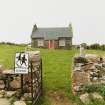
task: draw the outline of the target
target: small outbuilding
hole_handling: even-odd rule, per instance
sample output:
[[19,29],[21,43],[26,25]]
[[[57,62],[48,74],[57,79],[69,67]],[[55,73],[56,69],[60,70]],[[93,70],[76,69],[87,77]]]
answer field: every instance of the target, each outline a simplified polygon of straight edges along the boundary
[[60,49],[71,49],[72,45],[72,43],[73,33],[71,24],[70,23],[69,27],[63,27],[47,28],[38,28],[36,24],[35,24],[32,31],[31,38],[31,46],[35,48],[45,48]]

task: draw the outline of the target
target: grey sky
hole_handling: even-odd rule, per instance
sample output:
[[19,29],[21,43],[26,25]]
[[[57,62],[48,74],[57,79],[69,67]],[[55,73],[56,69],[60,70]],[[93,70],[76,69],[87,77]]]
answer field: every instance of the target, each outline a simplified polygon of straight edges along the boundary
[[74,36],[73,43],[75,44],[83,42],[89,43],[105,43],[105,11],[105,0],[0,0],[0,41],[8,41],[20,43],[29,42],[30,40],[30,36],[32,29],[32,28],[35,23],[40,27],[64,27],[69,25],[69,23],[72,23]]

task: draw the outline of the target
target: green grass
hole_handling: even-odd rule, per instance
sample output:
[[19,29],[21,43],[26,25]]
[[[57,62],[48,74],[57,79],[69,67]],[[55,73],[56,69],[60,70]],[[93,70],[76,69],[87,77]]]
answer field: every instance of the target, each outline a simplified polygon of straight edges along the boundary
[[24,47],[16,46],[9,45],[5,45],[1,44],[0,47],[0,64],[3,64],[6,68],[10,69],[14,68],[14,61],[15,53],[21,51],[25,50],[24,49]]
[[[78,51],[74,49],[70,50],[57,50],[41,49],[32,49],[35,50],[39,50],[41,51],[41,55],[43,60],[43,83],[44,97],[42,97],[41,102],[37,105],[51,105],[51,101],[50,103],[49,98],[47,95],[47,94],[50,90],[51,91],[63,90],[61,91],[65,92],[65,96],[69,98],[69,99],[74,101],[78,105],[82,105],[82,104],[79,99],[78,96],[74,97],[71,91],[71,74],[72,64],[73,56],[78,53]],[[4,64],[7,69],[11,69],[14,68],[14,61],[15,53],[20,51],[24,51],[25,47],[9,45],[0,45],[0,64]],[[87,52],[90,53],[95,53],[100,55],[104,55],[105,52],[103,51],[88,50]],[[99,105],[105,105],[105,103],[103,104],[96,104]],[[91,104],[89,105],[95,105],[93,104],[95,103]]]

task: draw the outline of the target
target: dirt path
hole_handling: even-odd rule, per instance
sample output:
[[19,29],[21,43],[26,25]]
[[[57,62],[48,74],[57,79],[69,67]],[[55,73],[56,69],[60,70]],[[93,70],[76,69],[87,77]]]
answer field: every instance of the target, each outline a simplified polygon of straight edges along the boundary
[[49,101],[51,102],[51,105],[75,105],[73,102],[66,97],[64,92],[60,91],[52,91],[48,92]]
[[0,105],[10,105],[10,103],[7,99],[3,98],[0,98]]

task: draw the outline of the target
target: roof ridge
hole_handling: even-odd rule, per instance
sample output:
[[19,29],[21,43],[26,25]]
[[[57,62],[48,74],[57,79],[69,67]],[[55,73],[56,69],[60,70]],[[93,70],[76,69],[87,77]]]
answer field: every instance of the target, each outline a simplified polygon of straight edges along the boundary
[[58,28],[70,28],[68,27],[38,27],[38,29],[43,29],[48,28],[46,29],[55,28],[53,29]]

